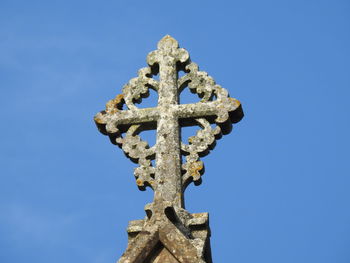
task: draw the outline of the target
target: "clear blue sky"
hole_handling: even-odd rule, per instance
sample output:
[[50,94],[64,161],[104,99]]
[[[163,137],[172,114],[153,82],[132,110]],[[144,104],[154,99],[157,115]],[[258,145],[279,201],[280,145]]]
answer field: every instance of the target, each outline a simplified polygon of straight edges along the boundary
[[128,221],[144,217],[143,205],[152,200],[152,191],[138,192],[133,175],[134,165],[106,137],[99,134],[92,119],[94,114],[103,109],[106,102],[120,92],[123,85],[144,66],[147,53],[155,49],[157,41],[166,34],[172,35],[190,52],[192,60],[197,63],[233,96],[241,100],[246,115],[231,134],[219,141],[215,150],[205,158],[206,171],[201,187],[190,186],[186,194],[187,209],[191,212],[210,212],[213,257],[216,263],[350,263],[350,139],[349,97],[350,92],[350,2],[337,0],[321,1],[294,0],[288,1],[17,1],[2,0],[0,4],[0,105],[1,109],[0,152],[0,263],[29,263],[100,263],[115,262],[127,245],[126,228]]

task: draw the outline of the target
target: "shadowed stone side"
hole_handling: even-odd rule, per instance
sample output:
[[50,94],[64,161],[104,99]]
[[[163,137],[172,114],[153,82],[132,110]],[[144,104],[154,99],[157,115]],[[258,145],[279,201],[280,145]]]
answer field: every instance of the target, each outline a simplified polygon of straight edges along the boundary
[[[139,165],[134,172],[137,185],[143,191],[147,186],[154,190],[154,201],[145,207],[147,217],[143,220],[130,221],[128,229],[129,240],[127,249],[118,262],[123,263],[166,262],[192,262],[211,263],[209,218],[207,213],[191,214],[184,209],[184,192],[187,186],[193,181],[198,186],[201,182],[201,177],[204,172],[204,165],[200,158],[206,155],[214,148],[217,139],[230,132],[233,124],[241,120],[244,115],[239,101],[230,97],[227,91],[216,83],[206,72],[200,71],[197,65],[191,61],[188,53],[185,49],[179,48],[178,42],[170,36],[166,36],[158,42],[158,49],[148,54],[147,59],[148,66],[139,70],[138,77],[131,79],[123,88],[123,92],[107,103],[105,110],[98,113],[94,119],[100,132],[109,137],[112,143],[120,147],[131,160]],[[140,109],[135,104],[140,103],[144,97],[149,96],[149,88],[158,93],[158,107]],[[189,104],[179,104],[179,95],[187,87],[200,98],[200,102]],[[147,142],[142,140],[138,133],[150,129],[156,129],[157,133],[156,144],[151,148]],[[188,144],[181,143],[181,128],[187,126],[200,126],[195,136],[188,138]],[[179,71],[184,71],[185,75],[179,78]],[[159,74],[159,81],[152,77]],[[152,164],[153,159],[156,163],[155,168]],[[183,155],[185,162],[181,163]]]
[[[188,230],[182,231],[188,233],[186,238],[190,240],[191,245],[195,246],[202,258],[203,255],[204,262],[211,263],[212,261],[211,256],[210,243],[210,239],[209,217],[208,213],[188,214],[185,212],[187,216],[182,216],[181,222],[174,221],[175,225],[183,222],[183,227],[185,226]],[[150,254],[150,258],[149,262],[183,262],[181,261],[177,261],[176,257],[174,257],[172,253],[172,249],[175,244],[172,244],[173,240],[169,243],[168,239],[163,239],[156,237],[158,243],[154,245],[153,251]],[[140,220],[130,221],[127,229],[129,246],[132,246],[135,239],[138,234],[143,230],[145,225],[148,223],[148,219]],[[186,249],[186,244],[182,244],[182,243],[178,241],[176,242],[180,243],[179,250],[180,254],[185,253]],[[164,260],[169,258],[169,261],[159,261],[160,259]],[[167,230],[169,235],[171,231]],[[144,262],[148,262],[147,260]]]

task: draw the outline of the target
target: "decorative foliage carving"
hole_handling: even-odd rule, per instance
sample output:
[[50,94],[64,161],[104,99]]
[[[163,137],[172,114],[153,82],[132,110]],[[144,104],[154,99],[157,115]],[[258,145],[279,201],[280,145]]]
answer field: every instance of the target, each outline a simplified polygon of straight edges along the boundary
[[198,130],[195,136],[188,137],[188,144],[181,143],[181,150],[186,157],[186,163],[183,164],[182,167],[185,172],[183,176],[183,185],[186,186],[192,179],[196,185],[200,184],[201,180],[201,176],[204,172],[204,165],[202,161],[199,161],[199,156],[204,156],[208,154],[209,150],[213,149],[216,143],[216,139],[219,139],[221,136],[221,130],[219,126],[217,126],[213,129],[210,124],[206,119],[202,118],[194,119],[202,129]]
[[134,104],[134,102],[140,102],[142,97],[147,97],[149,93],[149,87],[157,92],[158,88],[159,82],[152,78],[152,75],[151,68],[147,67],[140,69],[138,73],[138,77],[136,78],[131,79],[123,88],[123,92],[126,104],[130,111],[131,110],[136,110],[137,108]]
[[[178,47],[177,40],[167,36],[158,43],[158,49],[150,53],[147,57],[148,66],[139,70],[138,77],[131,79],[123,88],[123,92],[114,99],[110,100],[106,105],[106,109],[95,116],[95,121],[101,132],[109,136],[114,144],[118,145],[132,161],[139,165],[134,172],[138,187],[143,190],[147,186],[156,189],[159,182],[156,167],[152,167],[152,161],[157,157],[157,144],[150,148],[147,142],[142,140],[139,134],[143,129],[155,128],[158,121],[162,114],[172,114],[177,118],[181,125],[198,125],[200,128],[194,136],[188,138],[188,144],[180,143],[179,154],[184,155],[185,161],[181,166],[182,174],[181,184],[184,189],[192,180],[197,186],[201,181],[201,176],[204,171],[204,165],[200,158],[208,154],[222,134],[226,134],[231,131],[232,122],[237,122],[242,118],[243,114],[238,100],[229,97],[227,90],[216,84],[213,78],[203,71],[199,70],[198,65],[190,61],[188,52],[184,49]],[[199,103],[177,105],[177,103],[153,108],[139,109],[134,103],[140,103],[142,98],[147,97],[151,88],[159,93],[162,77],[177,74],[184,69],[185,75],[176,79],[173,85],[178,95],[186,88],[190,89],[192,93],[196,93],[200,99]],[[159,81],[152,77],[159,72],[161,77]],[[163,113],[167,110],[161,107],[167,107],[171,109],[170,113]],[[162,85],[171,86],[168,82]],[[123,111],[124,104],[128,109]],[[174,174],[173,176],[181,176]]]
[[150,186],[151,188],[154,183],[154,179],[155,169],[156,168],[152,167],[151,159],[154,159],[155,153],[155,146],[150,148],[147,142],[142,140],[138,134],[138,130],[140,127],[140,125],[132,125],[126,133],[125,137],[118,140],[120,143],[123,150],[130,159],[136,163],[138,163],[140,166],[135,169],[134,174],[136,178],[136,182],[139,188],[143,190],[146,186]]
[[[128,230],[129,234],[129,245],[118,263],[133,263],[151,261],[167,262],[171,261],[205,263],[212,263],[209,243],[210,231],[208,223],[208,214],[189,214],[184,208],[183,194],[187,185],[193,181],[197,186],[201,181],[201,176],[204,172],[204,165],[200,158],[208,154],[214,147],[221,135],[229,133],[233,123],[238,122],[243,116],[242,108],[238,100],[229,97],[228,92],[220,86],[204,71],[199,71],[198,66],[190,61],[188,52],[178,46],[178,42],[170,36],[165,36],[158,44],[158,49],[150,53],[147,58],[148,66],[139,70],[137,77],[130,80],[123,88],[122,94],[107,102],[105,110],[96,114],[95,122],[101,132],[109,137],[112,143],[120,147],[131,160],[138,165],[134,173],[139,189],[144,190],[147,185],[155,191],[154,201],[146,206],[147,219],[132,222]],[[156,90],[159,98],[157,107],[149,108],[138,108],[134,103],[141,103],[142,99],[148,96],[150,89]],[[190,104],[179,104],[178,98],[181,91],[187,87],[194,93],[198,94],[200,101]],[[140,135],[143,130],[157,129],[157,143],[151,147],[146,141],[142,140]],[[182,143],[180,129],[186,126],[200,126],[195,135],[188,138],[188,144]],[[155,261],[150,256],[155,249],[162,249],[156,256]],[[186,74],[182,77],[178,77],[180,70],[184,70]],[[152,77],[159,73],[159,81]],[[152,160],[156,160],[156,168],[152,164]],[[185,160],[181,163],[182,154]]]

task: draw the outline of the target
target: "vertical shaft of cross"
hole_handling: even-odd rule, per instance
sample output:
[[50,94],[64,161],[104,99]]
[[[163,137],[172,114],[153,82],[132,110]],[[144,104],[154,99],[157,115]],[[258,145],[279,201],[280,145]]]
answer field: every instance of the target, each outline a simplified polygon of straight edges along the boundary
[[159,63],[159,69],[160,83],[158,93],[158,105],[161,109],[160,119],[158,119],[157,128],[156,173],[157,187],[155,190],[155,202],[160,198],[163,200],[171,202],[174,206],[183,207],[183,196],[181,176],[180,145],[180,129],[177,117],[174,110],[174,106],[178,104],[178,95],[177,80],[178,76],[176,66],[176,60],[170,49],[174,48],[170,42],[168,46],[164,45],[164,51],[169,48],[168,52],[164,52],[164,57]]

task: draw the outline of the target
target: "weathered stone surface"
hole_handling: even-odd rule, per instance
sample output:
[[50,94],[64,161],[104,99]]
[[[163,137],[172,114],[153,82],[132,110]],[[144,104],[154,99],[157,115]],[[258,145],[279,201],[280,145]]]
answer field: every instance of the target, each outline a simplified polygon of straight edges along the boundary
[[[123,93],[106,103],[106,109],[95,115],[95,121],[100,131],[110,137],[111,142],[119,146],[131,160],[139,165],[134,172],[138,187],[142,190],[146,187],[152,188],[155,194],[153,203],[146,206],[147,217],[143,220],[131,221],[128,228],[129,244],[126,251],[118,262],[122,263],[153,262],[211,262],[210,245],[209,239],[210,233],[207,214],[189,214],[184,208],[183,194],[188,184],[193,181],[196,185],[200,184],[202,175],[204,171],[204,165],[200,158],[208,154],[214,147],[217,139],[231,131],[233,123],[239,122],[243,115],[242,107],[239,101],[229,96],[227,91],[220,86],[205,72],[199,70],[197,65],[191,62],[187,51],[179,47],[177,41],[168,35],[158,42],[158,49],[150,53],[147,58],[148,66],[139,70],[138,77],[131,79],[123,88]],[[141,102],[142,98],[147,97],[151,88],[158,93],[158,107],[141,109],[134,104]],[[200,102],[191,104],[179,104],[179,95],[184,88],[188,88],[194,93],[199,94]],[[196,134],[188,139],[188,145],[181,142],[181,126],[197,125],[201,128]],[[157,129],[156,144],[152,147],[138,135],[142,130]],[[179,78],[179,71],[184,71],[185,75]],[[159,81],[152,78],[159,73]],[[185,164],[181,160],[181,155],[185,156]],[[152,166],[151,160],[155,160],[156,166]],[[127,109],[123,110],[124,105]]]

